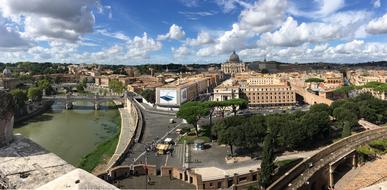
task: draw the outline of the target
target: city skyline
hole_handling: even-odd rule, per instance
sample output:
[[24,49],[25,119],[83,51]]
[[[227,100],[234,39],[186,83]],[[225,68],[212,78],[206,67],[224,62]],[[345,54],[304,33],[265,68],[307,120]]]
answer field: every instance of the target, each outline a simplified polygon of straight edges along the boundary
[[339,0],[335,1],[323,0],[308,1],[230,0],[179,0],[157,1],[132,1],[128,2],[104,0],[100,1],[92,0],[64,1],[58,0],[48,2],[43,0],[24,1],[20,0],[4,0],[0,6],[0,51],[0,62],[34,61],[43,62],[60,62],[134,65],[134,64],[197,63],[223,62],[233,50],[237,51],[243,61],[263,60],[264,59],[286,62],[327,62],[348,63],[387,60],[387,6],[384,0],[357,1]]

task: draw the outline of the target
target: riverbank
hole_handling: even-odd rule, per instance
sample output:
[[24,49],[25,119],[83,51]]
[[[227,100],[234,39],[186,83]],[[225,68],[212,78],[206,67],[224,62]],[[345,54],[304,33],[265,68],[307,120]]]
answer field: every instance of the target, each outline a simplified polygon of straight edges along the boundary
[[94,173],[104,169],[115,152],[119,139],[121,128],[121,119],[122,118],[118,117],[114,119],[114,123],[118,126],[116,132],[113,137],[98,145],[93,151],[86,155],[87,156],[82,157],[77,167],[81,168],[89,172],[93,172]]
[[31,112],[25,115],[19,117],[15,117],[14,123],[18,124],[19,123],[26,121],[36,116],[40,115],[44,113],[48,110],[50,109],[54,102],[55,101],[42,101],[41,103],[42,105],[37,107],[36,110],[34,110]]

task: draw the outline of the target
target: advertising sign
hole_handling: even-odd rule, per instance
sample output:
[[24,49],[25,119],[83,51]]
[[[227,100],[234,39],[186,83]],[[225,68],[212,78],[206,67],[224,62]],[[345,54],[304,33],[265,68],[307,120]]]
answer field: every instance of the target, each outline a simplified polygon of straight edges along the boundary
[[164,104],[173,105],[177,104],[177,100],[176,96],[177,94],[176,90],[169,90],[163,89],[161,90],[160,91],[160,104]]

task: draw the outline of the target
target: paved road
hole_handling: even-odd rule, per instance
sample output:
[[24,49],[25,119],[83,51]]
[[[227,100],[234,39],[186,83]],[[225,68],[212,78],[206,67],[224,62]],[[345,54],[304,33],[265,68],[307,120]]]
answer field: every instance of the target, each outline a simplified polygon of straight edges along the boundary
[[[169,115],[162,115],[145,111],[141,107],[140,109],[143,114],[145,121],[143,137],[140,143],[136,143],[131,150],[129,154],[121,165],[130,165],[134,163],[144,163],[145,160],[144,157],[145,144],[150,144],[153,142],[158,142],[168,137],[175,139],[177,135],[175,131],[176,126],[180,126],[182,121],[173,117]],[[154,152],[150,152],[147,156],[149,156],[147,160],[148,164],[154,164],[159,167],[165,163],[166,156],[162,155],[158,155]],[[175,119],[176,123],[170,124],[169,121],[172,117]]]

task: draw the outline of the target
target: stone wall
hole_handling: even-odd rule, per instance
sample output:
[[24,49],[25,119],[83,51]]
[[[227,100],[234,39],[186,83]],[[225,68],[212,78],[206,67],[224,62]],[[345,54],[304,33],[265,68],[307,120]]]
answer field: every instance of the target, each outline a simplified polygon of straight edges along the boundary
[[0,147],[7,145],[12,141],[13,133],[14,116],[15,110],[15,105],[13,99],[13,98],[9,93],[3,92],[0,91]]

